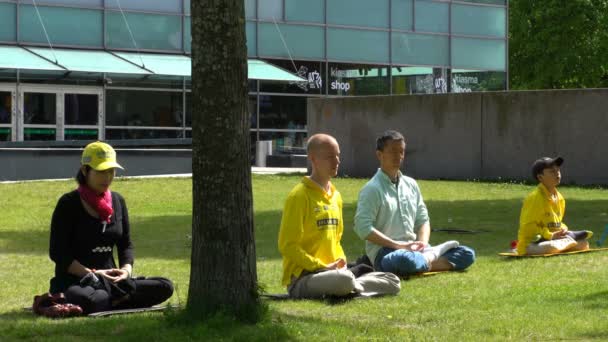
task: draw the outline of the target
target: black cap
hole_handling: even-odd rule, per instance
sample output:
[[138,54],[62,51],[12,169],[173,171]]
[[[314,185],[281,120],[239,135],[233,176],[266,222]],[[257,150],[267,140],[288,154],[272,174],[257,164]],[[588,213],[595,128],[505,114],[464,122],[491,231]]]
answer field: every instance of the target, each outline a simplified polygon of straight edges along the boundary
[[549,168],[555,165],[557,166],[561,166],[565,160],[561,157],[557,157],[553,158],[547,157],[543,157],[539,159],[538,159],[533,163],[532,168],[532,175],[535,180],[537,180],[537,175],[543,173],[543,169]]

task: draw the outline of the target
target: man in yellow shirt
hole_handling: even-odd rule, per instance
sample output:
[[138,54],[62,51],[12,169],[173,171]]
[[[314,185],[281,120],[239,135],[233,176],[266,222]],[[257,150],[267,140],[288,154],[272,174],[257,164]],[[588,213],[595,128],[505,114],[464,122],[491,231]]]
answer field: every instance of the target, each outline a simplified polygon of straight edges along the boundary
[[309,138],[307,149],[308,157],[313,170],[309,177],[303,177],[302,181],[290,192],[285,203],[278,240],[278,246],[283,258],[283,268],[282,285],[287,286],[290,297],[297,298],[320,298],[326,296],[345,296],[354,292],[397,293],[401,287],[399,278],[391,274],[374,272],[359,279],[350,271],[346,269],[346,257],[340,242],[343,233],[342,198],[330,180],[336,176],[340,162],[340,148],[335,138],[325,134],[316,134]]
[[561,181],[561,166],[564,160],[560,157],[553,158],[543,157],[534,162],[532,168],[533,177],[539,182],[538,186],[525,200],[521,211],[517,250],[517,254],[549,254],[567,251],[584,250],[589,248],[588,238],[592,236],[592,231],[569,231],[567,226],[562,221],[565,211],[565,200],[557,188]]

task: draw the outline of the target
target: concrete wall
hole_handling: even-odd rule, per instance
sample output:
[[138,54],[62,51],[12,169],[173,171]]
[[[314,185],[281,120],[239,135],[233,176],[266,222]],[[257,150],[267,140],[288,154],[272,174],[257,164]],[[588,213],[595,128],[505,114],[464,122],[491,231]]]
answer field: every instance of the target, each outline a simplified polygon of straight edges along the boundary
[[563,168],[565,183],[594,184],[608,184],[608,162],[603,154],[608,142],[608,89],[584,90],[505,92],[431,95],[377,96],[371,97],[308,99],[308,124],[309,134],[324,132],[334,135],[340,143],[342,155],[341,173],[362,178],[371,176],[378,166],[375,154],[375,138],[385,129],[395,129],[404,133],[408,141],[404,171],[415,178],[434,179],[438,178],[457,179],[530,179],[530,164],[539,157],[561,155],[566,159]]

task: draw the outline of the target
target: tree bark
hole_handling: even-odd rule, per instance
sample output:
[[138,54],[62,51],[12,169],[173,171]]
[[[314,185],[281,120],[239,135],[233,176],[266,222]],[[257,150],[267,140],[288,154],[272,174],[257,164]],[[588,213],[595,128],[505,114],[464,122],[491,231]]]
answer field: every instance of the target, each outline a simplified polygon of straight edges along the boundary
[[241,316],[258,306],[256,259],[253,225],[249,121],[247,105],[248,97],[247,58],[244,6],[244,0],[191,0],[192,24],[192,70],[193,198],[192,247],[190,281],[187,310],[203,316],[223,311]]

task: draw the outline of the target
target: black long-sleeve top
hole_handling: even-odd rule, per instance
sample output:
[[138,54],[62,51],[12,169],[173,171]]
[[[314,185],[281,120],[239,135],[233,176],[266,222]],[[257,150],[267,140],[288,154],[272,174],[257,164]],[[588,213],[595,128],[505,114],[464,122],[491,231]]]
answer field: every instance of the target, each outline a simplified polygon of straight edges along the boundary
[[63,195],[59,200],[53,214],[51,224],[49,256],[55,263],[55,276],[50,283],[50,293],[64,292],[71,285],[78,283],[80,279],[67,271],[71,263],[76,260],[84,266],[93,269],[104,269],[117,268],[113,256],[113,251],[116,246],[119,261],[119,265],[133,264],[134,260],[133,246],[130,236],[130,227],[127,208],[123,197],[116,192],[112,192],[112,204],[114,211],[109,224],[104,228],[102,222],[88,213],[81,202],[79,193],[75,190]]

